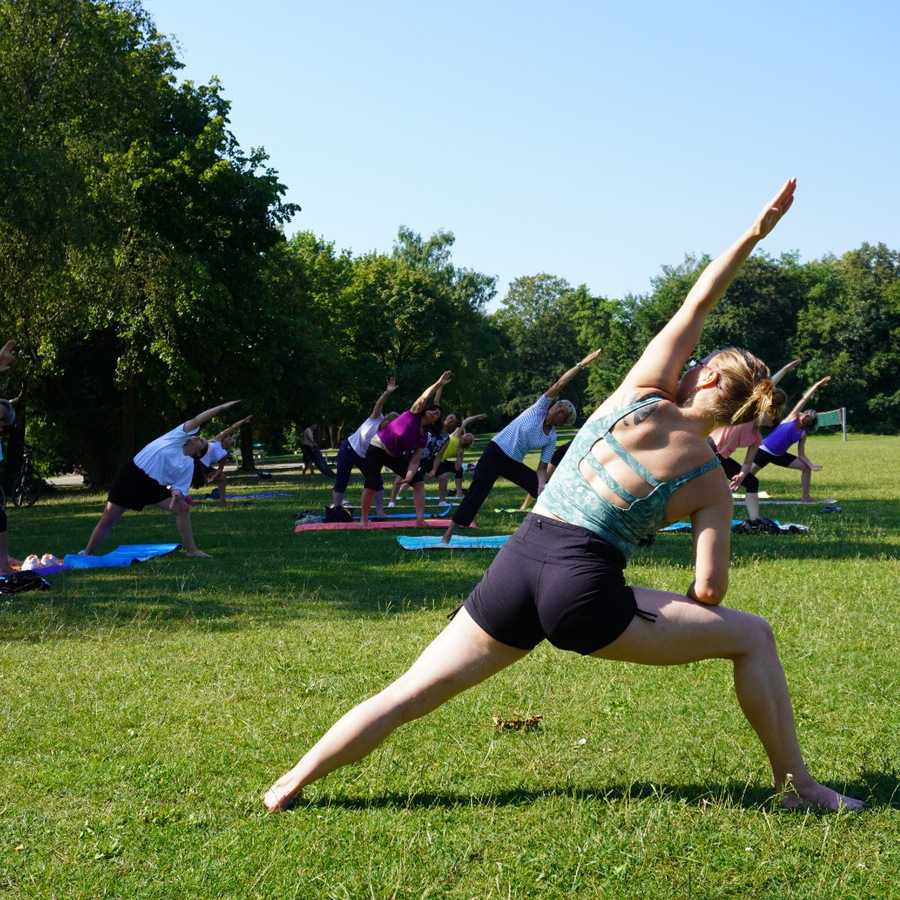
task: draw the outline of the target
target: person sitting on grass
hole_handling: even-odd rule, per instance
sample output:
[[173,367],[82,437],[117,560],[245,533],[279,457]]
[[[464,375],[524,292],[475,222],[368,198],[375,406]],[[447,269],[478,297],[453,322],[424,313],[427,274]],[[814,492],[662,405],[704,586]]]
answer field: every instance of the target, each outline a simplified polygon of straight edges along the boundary
[[[518,661],[545,639],[561,649],[610,660],[657,666],[687,664],[706,659],[729,659],[740,706],[766,750],[782,805],[790,808],[859,809],[864,804],[815,781],[807,770],[797,740],[790,698],[770,625],[760,617],[721,606],[728,583],[732,500],[728,483],[706,439],[716,426],[757,420],[771,411],[774,391],[766,366],[747,351],[734,348],[713,352],[679,378],[698,341],[704,321],[757,243],[772,230],[793,202],[795,182],[790,179],[747,231],[705,269],[676,313],[649,344],[617,390],[587,419],[529,517],[502,549],[457,614],[403,676],[344,715],[263,796],[268,811],[286,810],[305,787],[338,768],[361,760],[402,725],[429,713],[456,695]],[[627,586],[624,567],[642,537],[653,534],[661,523],[691,516],[694,535],[694,580],[684,594]]]
[[[547,476],[547,467],[553,455],[556,443],[556,426],[575,423],[576,409],[569,400],[555,400],[558,395],[570,381],[600,355],[601,350],[595,350],[566,372],[555,382],[527,409],[514,419],[490,440],[477,463],[474,477],[466,495],[452,516],[451,522],[442,538],[443,545],[449,546],[455,527],[467,527],[472,523],[498,478],[504,477],[525,490],[533,497],[537,497],[544,488]],[[530,469],[523,461],[525,456],[532,451],[541,451],[541,456],[537,471]]]
[[224,504],[226,500],[227,478],[224,471],[224,467],[235,442],[235,436],[242,426],[252,420],[252,416],[248,416],[225,429],[208,442],[208,448],[205,455],[194,462],[194,473],[191,486],[198,489],[209,485],[213,485],[213,495],[217,503]]
[[[786,468],[799,469],[801,474],[802,503],[815,503],[810,493],[812,472],[821,470],[821,466],[813,463],[805,453],[807,434],[816,428],[817,418],[816,410],[806,410],[805,406],[817,390],[831,380],[829,375],[818,381],[807,390],[787,417],[766,436],[756,454],[743,464],[739,473],[734,474],[731,480],[731,489],[735,490],[770,463]],[[789,448],[799,441],[797,456],[789,452]]]
[[383,426],[372,439],[363,464],[364,482],[361,504],[361,523],[367,527],[373,498],[383,487],[382,468],[386,466],[402,477],[405,482],[413,486],[417,527],[424,526],[425,497],[422,476],[419,470],[419,463],[430,433],[439,430],[442,412],[439,404],[443,388],[452,379],[452,372],[447,370],[419,396],[412,406],[387,425]]
[[191,505],[186,501],[194,474],[194,461],[202,459],[208,449],[208,440],[198,435],[199,429],[212,418],[242,401],[234,400],[206,410],[153,441],[122,466],[110,489],[105,508],[82,554],[91,555],[97,551],[108,533],[128,510],[141,511],[145,506],[154,505],[175,515],[182,546],[188,557],[208,558],[209,554],[200,550],[193,536],[191,520]]

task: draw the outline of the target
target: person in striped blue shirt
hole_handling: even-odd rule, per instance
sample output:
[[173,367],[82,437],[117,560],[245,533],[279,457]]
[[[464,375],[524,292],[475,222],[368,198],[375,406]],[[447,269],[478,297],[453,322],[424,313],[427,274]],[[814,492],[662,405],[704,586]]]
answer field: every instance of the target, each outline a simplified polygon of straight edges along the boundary
[[[556,443],[556,426],[574,423],[576,416],[575,406],[569,400],[556,400],[557,396],[575,376],[594,361],[601,354],[598,348],[566,372],[531,405],[489,441],[476,466],[475,476],[464,499],[454,513],[450,524],[442,537],[443,544],[448,546],[455,526],[470,526],[499,476],[508,479],[536,498],[543,489],[547,476],[547,467],[553,455]],[[540,462],[536,471],[528,467],[523,461],[527,453],[541,451]]]

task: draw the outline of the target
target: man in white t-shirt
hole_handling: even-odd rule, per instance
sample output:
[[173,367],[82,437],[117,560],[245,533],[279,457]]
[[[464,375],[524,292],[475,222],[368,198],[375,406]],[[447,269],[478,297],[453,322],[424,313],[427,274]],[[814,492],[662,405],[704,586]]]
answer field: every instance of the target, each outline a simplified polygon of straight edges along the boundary
[[200,427],[215,416],[241,401],[231,401],[205,411],[161,436],[147,445],[121,468],[110,490],[105,509],[93,531],[83,554],[94,554],[111,528],[115,526],[127,510],[140,510],[150,504],[174,513],[183,548],[188,556],[205,558],[209,555],[200,550],[194,539],[190,516],[191,507],[187,499],[194,473],[194,461],[202,458],[208,452],[208,441],[198,435]]

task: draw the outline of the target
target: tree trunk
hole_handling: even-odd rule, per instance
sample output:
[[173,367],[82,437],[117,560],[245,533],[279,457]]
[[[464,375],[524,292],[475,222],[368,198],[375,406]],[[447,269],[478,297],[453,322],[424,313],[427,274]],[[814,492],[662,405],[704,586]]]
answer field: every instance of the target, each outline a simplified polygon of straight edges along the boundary
[[122,409],[119,449],[119,466],[123,465],[136,454],[135,440],[137,411],[136,394],[133,377],[130,377],[128,383]]
[[7,497],[11,496],[15,480],[23,463],[25,435],[26,409],[23,396],[21,396],[15,407],[16,413],[16,422],[8,432],[8,436],[2,486]]
[[253,452],[253,434],[252,423],[247,423],[242,426],[240,432],[240,444],[242,461],[240,471],[252,473],[256,471],[255,462]]

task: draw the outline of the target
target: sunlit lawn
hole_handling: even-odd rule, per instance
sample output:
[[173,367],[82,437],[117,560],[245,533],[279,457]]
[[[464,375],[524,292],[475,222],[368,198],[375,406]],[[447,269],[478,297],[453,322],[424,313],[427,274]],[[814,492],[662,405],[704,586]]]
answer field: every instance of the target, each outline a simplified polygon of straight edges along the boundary
[[[802,743],[815,775],[869,801],[862,815],[786,814],[771,808],[766,762],[733,697],[728,662],[656,669],[597,662],[542,646],[520,664],[403,731],[364,762],[312,786],[294,812],[272,817],[261,811],[260,794],[341,713],[404,669],[478,580],[493,555],[485,552],[404,553],[392,532],[292,535],[293,512],[326,504],[329,484],[319,476],[236,483],[233,490],[289,489],[292,499],[199,508],[194,516],[198,541],[215,559],[199,562],[176,555],[129,569],[55,575],[50,591],[0,600],[0,891],[13,896],[268,897],[508,896],[709,897],[888,897],[900,893],[900,694],[898,682],[900,504],[897,499],[900,437],[812,437],[808,452],[826,468],[814,478],[815,495],[838,498],[844,512],[827,515],[812,507],[763,507],[764,513],[811,526],[808,536],[736,536],[729,603],[772,620],[793,693]],[[11,545],[16,554],[73,551],[84,545],[103,498],[73,491],[10,513]],[[690,581],[690,537],[663,534],[628,569],[635,584],[682,591]],[[176,540],[173,522],[160,512],[127,515],[110,544]],[[480,522],[482,533],[510,532],[517,518],[489,511],[522,499],[506,482],[489,500]],[[799,496],[798,476],[769,466],[762,487],[778,497]],[[537,732],[497,732],[491,714],[544,716]]]

